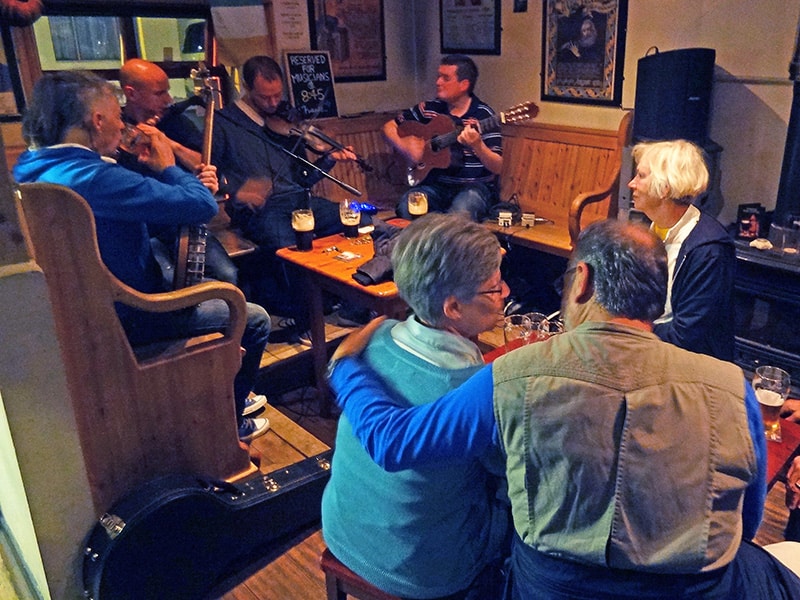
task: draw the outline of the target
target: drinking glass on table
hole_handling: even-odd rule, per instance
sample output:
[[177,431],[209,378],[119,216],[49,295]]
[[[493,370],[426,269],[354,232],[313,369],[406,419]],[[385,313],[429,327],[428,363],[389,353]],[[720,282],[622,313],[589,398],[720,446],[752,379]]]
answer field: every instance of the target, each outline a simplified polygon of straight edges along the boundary
[[428,199],[426,193],[421,191],[410,191],[407,196],[408,202],[408,211],[412,218],[412,219],[416,219],[428,213]]
[[359,204],[356,200],[348,199],[342,201],[339,206],[340,219],[343,226],[344,236],[348,238],[358,238],[358,229],[361,218],[361,214]]
[[313,212],[309,209],[299,209],[293,211],[291,224],[295,234],[297,250],[302,251],[311,251],[312,245],[315,224]]
[[766,438],[771,441],[781,442],[780,414],[782,406],[789,394],[791,383],[789,374],[782,369],[772,366],[762,366],[757,368],[752,382],[761,410]]
[[545,340],[550,336],[550,322],[545,314],[538,312],[530,312],[525,315],[531,320],[531,334],[528,340],[528,343],[532,343]]
[[532,325],[530,319],[525,315],[516,314],[504,317],[504,326],[503,330],[504,334],[505,349],[506,353],[528,343],[532,334]]

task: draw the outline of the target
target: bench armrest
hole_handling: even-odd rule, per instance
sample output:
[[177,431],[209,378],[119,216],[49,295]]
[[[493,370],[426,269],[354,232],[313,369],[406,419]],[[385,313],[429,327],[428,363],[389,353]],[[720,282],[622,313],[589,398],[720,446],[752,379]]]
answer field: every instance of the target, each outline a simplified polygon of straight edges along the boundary
[[114,282],[112,294],[114,301],[148,312],[169,312],[191,307],[208,300],[219,299],[225,301],[229,308],[230,318],[224,335],[229,338],[242,339],[247,319],[247,312],[246,303],[243,293],[234,285],[223,282],[207,282],[173,291],[153,294],[142,293],[117,280]]
[[578,236],[581,230],[581,218],[584,210],[588,205],[602,201],[610,195],[611,197],[611,203],[609,211],[609,216],[614,213],[613,208],[617,203],[615,199],[616,181],[615,181],[605,188],[582,193],[576,196],[573,200],[570,206],[568,220],[568,225],[571,242],[573,248],[575,247]]

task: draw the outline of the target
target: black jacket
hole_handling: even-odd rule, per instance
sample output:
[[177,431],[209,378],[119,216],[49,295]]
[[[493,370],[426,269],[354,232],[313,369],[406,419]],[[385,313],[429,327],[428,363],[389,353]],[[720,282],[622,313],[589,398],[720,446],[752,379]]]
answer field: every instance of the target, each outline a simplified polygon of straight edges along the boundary
[[673,275],[671,302],[673,317],[670,322],[656,325],[654,331],[660,338],[688,350],[713,356],[723,360],[732,361],[734,357],[734,325],[733,302],[734,279],[736,258],[734,243],[725,229],[715,218],[701,213],[700,220],[681,246]]

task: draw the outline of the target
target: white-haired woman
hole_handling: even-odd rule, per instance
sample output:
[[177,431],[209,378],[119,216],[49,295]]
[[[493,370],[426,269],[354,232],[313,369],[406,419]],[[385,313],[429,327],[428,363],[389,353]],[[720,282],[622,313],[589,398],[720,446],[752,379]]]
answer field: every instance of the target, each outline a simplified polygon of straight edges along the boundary
[[732,295],[734,283],[735,250],[732,238],[716,219],[702,212],[691,203],[707,188],[709,176],[702,152],[698,146],[685,140],[638,143],[632,151],[636,166],[635,175],[628,185],[631,189],[635,208],[643,212],[652,222],[652,228],[664,242],[668,254],[669,286],[664,314],[656,322],[654,331],[662,339],[689,350],[706,354],[725,360],[732,360],[734,355],[734,341]]

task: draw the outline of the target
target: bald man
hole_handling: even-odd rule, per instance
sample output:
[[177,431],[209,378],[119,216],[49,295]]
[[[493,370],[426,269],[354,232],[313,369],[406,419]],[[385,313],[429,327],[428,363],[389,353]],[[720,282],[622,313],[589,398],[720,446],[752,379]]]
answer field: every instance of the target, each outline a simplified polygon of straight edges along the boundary
[[[127,101],[122,110],[122,118],[128,125],[137,125],[141,123],[153,124],[167,136],[177,164],[190,172],[197,172],[201,163],[202,133],[191,119],[183,113],[169,114],[167,110],[173,103],[168,76],[162,68],[151,62],[136,57],[125,62],[119,73],[120,85]],[[238,285],[238,269],[229,258],[223,246],[212,234],[208,236],[206,249],[205,264],[207,277]],[[167,230],[151,227],[155,237],[154,250],[167,280],[172,277],[172,270],[175,260],[174,245],[176,232],[172,229]],[[121,165],[147,175],[148,168],[140,164],[137,157],[121,152],[118,159]],[[215,193],[219,190],[217,186],[209,190]]]
[[166,110],[174,101],[169,92],[170,87],[168,76],[164,70],[154,63],[138,58],[127,60],[120,70],[119,77],[121,87],[126,99],[126,103],[123,109],[123,119],[130,124],[149,123],[157,125],[171,141],[171,145],[177,161],[187,170],[193,171],[201,161],[202,134],[188,117],[182,114],[174,115],[162,121]]

